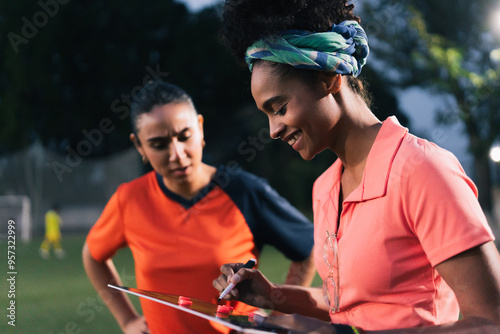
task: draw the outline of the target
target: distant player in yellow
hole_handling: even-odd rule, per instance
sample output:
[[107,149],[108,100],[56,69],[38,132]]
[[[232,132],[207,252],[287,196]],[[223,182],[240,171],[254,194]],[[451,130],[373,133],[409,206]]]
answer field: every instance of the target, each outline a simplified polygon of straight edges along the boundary
[[63,249],[62,250],[61,241],[62,238],[60,230],[60,226],[62,226],[62,222],[61,218],[59,214],[59,210],[57,205],[53,205],[50,210],[49,209],[45,215],[45,236],[44,240],[41,245],[39,252],[41,257],[45,259],[50,258],[50,248],[52,244],[55,256],[60,259],[65,257],[65,253]]

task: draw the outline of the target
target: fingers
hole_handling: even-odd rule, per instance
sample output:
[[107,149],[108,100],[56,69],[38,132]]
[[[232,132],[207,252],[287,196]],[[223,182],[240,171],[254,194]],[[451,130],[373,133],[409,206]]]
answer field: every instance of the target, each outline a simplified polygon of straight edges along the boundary
[[215,289],[216,289],[220,292],[222,292],[227,286],[228,285],[226,276],[224,275],[220,275],[218,278],[213,281],[213,285]]
[[229,264],[224,264],[220,269],[223,274],[229,277],[231,276],[242,267],[242,264],[238,263],[227,263]]
[[[235,270],[239,269],[239,267],[237,263],[231,263],[227,264],[224,264],[220,269],[222,273],[218,278],[213,281],[213,285],[218,291],[222,292],[231,282],[231,280],[235,272]],[[224,298],[225,299],[231,299],[229,295]]]
[[[248,275],[247,271],[251,269],[243,268],[243,263],[231,263],[223,265],[220,269],[222,273],[218,278],[213,281],[213,286],[218,290],[222,292],[230,283],[234,284],[235,286],[239,283],[247,279]],[[224,297],[224,299],[231,300],[239,297],[239,293],[237,288],[233,287],[229,294]]]
[[150,334],[150,331],[145,318],[146,317],[142,316],[142,333],[145,334]]
[[132,320],[128,322],[123,330],[125,334],[149,334],[150,332],[149,328],[148,328],[146,320],[143,315]]
[[235,285],[235,287],[231,290],[230,294],[235,298],[239,298],[240,295],[238,287],[238,284],[246,280],[250,277],[252,272],[255,271],[254,269],[240,268],[235,274],[229,277],[227,281]]

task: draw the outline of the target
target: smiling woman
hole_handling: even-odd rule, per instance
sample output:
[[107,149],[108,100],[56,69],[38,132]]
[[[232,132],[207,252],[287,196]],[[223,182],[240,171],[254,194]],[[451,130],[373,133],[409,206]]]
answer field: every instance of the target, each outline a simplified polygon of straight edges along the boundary
[[[328,142],[334,142],[327,137],[333,134],[330,124],[338,122],[339,112],[329,112],[328,107],[331,96],[320,84],[311,84],[298,80],[284,79],[280,76],[276,76],[271,68],[265,62],[256,64],[252,77],[251,86],[253,95],[258,107],[266,113],[269,119],[270,133],[271,137],[275,139],[280,138],[301,154],[303,159],[310,160],[316,155],[328,147]],[[342,78],[337,75],[331,83],[333,91],[339,91]],[[310,113],[315,108],[318,112]]]
[[286,328],[295,333],[422,333],[498,333],[500,326],[500,256],[493,241],[494,236],[477,199],[477,189],[454,155],[435,144],[409,133],[394,116],[381,121],[375,116],[364,98],[357,78],[368,57],[368,38],[349,0],[226,0],[223,15],[222,36],[230,50],[245,61],[251,73],[251,91],[257,106],[268,117],[271,136],[285,141],[305,159],[309,160],[323,150],[332,150],[339,158],[314,182],[313,197],[315,247],[314,256],[318,272],[324,283],[322,288],[300,288],[270,283],[259,271],[240,269],[242,265],[228,264],[221,268],[222,274],[213,283],[220,291],[232,282],[241,286],[233,298],[255,306],[271,301],[273,295],[280,294],[288,302],[276,305],[276,310],[290,315],[268,317],[257,322]]

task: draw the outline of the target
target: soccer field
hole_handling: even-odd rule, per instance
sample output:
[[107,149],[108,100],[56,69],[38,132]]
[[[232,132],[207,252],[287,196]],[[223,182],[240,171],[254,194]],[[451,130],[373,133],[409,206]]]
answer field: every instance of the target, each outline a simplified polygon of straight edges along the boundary
[[[85,236],[64,236],[63,245],[66,251],[66,258],[61,260],[53,258],[46,260],[41,259],[37,253],[42,239],[36,239],[29,243],[22,244],[18,239],[16,247],[15,299],[9,297],[9,290],[12,286],[7,280],[9,271],[7,267],[7,244],[5,240],[0,240],[0,253],[2,260],[3,277],[0,284],[0,333],[47,334],[121,333],[114,319],[102,302],[88,280],[83,268],[81,258],[81,251]],[[280,282],[284,280],[289,263],[282,255],[272,248],[264,248],[259,267],[272,282]],[[133,266],[133,262],[129,249],[124,249],[119,252],[114,259],[115,265],[122,278],[124,285],[136,287]],[[8,324],[9,320],[7,313],[11,300],[15,300],[15,327]],[[139,308],[139,299],[131,296],[132,302]],[[320,280],[317,276],[313,285],[320,286]]]

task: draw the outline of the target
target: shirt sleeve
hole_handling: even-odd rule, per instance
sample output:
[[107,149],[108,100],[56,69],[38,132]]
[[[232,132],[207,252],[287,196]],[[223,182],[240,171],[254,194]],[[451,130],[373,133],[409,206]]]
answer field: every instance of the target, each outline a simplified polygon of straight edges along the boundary
[[417,163],[407,167],[413,169],[402,183],[405,188],[401,191],[406,207],[406,214],[414,234],[418,237],[425,252],[430,262],[434,266],[451,257],[469,249],[495,239],[478,201],[477,196],[477,189],[472,181],[465,173],[457,160],[451,153],[436,147],[427,147],[423,152]]
[[259,188],[256,206],[257,214],[257,229],[256,233],[258,237],[265,244],[272,245],[282,252],[286,257],[293,261],[301,261],[306,259],[311,253],[314,242],[314,225],[297,209],[281,196],[263,179],[259,179],[261,183]]
[[120,188],[118,188],[117,192],[113,195],[105,207],[101,215],[95,224],[91,229],[86,239],[87,244],[91,255],[97,261],[102,262],[114,256],[117,250],[125,246],[126,242],[124,231],[124,222],[122,218],[122,212],[119,198]]

